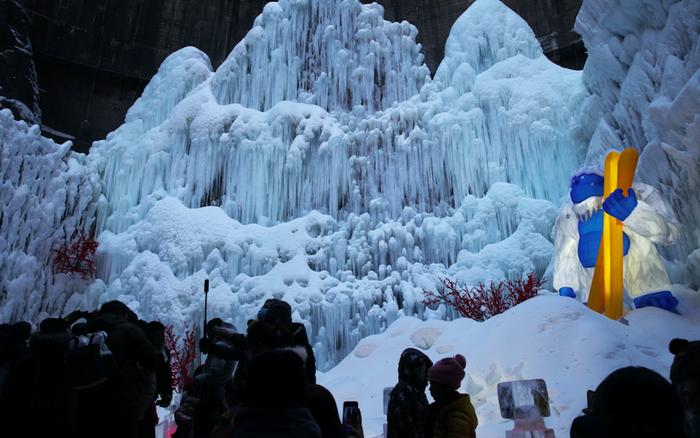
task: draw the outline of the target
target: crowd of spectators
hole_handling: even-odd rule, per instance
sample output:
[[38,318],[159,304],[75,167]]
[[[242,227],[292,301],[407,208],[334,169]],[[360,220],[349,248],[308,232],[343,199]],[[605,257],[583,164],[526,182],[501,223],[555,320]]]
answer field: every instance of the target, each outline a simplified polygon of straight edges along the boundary
[[[169,352],[165,344],[165,326],[157,321],[143,322],[124,303],[113,301],[103,304],[97,312],[74,312],[64,318],[46,318],[34,333],[29,322],[0,325],[0,435],[10,437],[76,437],[155,438],[156,406],[170,407],[173,397]],[[341,419],[334,395],[316,381],[315,359],[304,325],[292,322],[290,305],[278,299],[266,300],[255,319],[248,322],[246,334],[238,333],[234,326],[218,318],[208,321],[199,348],[207,359],[193,371],[193,378],[184,388],[174,414],[177,429],[174,438],[256,438],[277,437],[302,438],[363,438],[360,410],[352,421]],[[640,367],[628,367],[613,372],[588,396],[588,406],[571,426],[571,438],[637,437],[700,438],[700,343],[677,339],[668,346],[675,357],[670,373],[670,382],[656,372]],[[387,410],[387,438],[475,438],[478,418],[468,394],[459,393],[468,363],[461,353],[434,362],[419,350],[407,348],[398,362],[398,382],[391,392]],[[434,402],[428,403],[427,387]]]

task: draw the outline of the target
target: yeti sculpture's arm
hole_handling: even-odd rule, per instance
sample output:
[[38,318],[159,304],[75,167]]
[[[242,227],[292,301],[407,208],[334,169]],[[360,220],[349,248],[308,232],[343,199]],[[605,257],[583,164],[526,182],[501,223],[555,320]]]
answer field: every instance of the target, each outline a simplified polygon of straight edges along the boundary
[[555,290],[565,287],[571,287],[578,293],[580,289],[580,263],[577,250],[578,246],[578,238],[577,219],[571,207],[567,205],[562,211],[556,221],[555,236],[555,252],[556,256],[553,280],[553,286]]
[[638,201],[636,206],[623,223],[625,227],[646,238],[655,243],[665,245],[674,243],[679,238],[680,230],[673,213],[658,192],[653,188],[645,184],[635,184],[633,187],[637,195]]

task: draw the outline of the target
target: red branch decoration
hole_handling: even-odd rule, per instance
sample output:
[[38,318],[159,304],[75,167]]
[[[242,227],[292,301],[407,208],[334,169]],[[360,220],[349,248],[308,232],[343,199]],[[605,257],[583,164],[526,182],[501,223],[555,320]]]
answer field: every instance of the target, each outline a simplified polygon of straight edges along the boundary
[[538,279],[535,273],[531,272],[527,276],[526,280],[521,279],[504,281],[492,282],[487,286],[482,283],[474,287],[459,287],[456,282],[447,278],[441,280],[444,288],[436,292],[423,290],[424,297],[423,304],[428,305],[444,304],[454,307],[462,316],[478,321],[483,321],[495,315],[502,313],[518,304],[536,296],[546,281]]
[[65,273],[71,275],[78,275],[84,279],[90,279],[94,278],[95,272],[94,260],[93,260],[98,244],[98,242],[81,232],[73,242],[52,251],[53,255],[53,265],[56,273]]
[[184,333],[184,337],[179,337],[174,333],[174,329],[172,325],[167,325],[165,329],[165,334],[166,346],[170,353],[172,383],[174,391],[182,391],[185,387],[192,379],[192,370],[194,362],[196,358],[196,337],[195,328],[190,326],[185,322]]

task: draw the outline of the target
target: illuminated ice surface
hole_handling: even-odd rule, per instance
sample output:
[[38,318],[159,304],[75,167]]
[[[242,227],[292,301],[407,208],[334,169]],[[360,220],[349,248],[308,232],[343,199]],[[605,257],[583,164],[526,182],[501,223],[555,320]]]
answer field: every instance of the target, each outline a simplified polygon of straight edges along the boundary
[[[12,120],[7,111],[1,112],[2,170],[0,238],[1,320],[39,319],[112,299],[124,300],[144,318],[178,324],[202,319],[203,279],[210,278],[210,315],[231,319],[241,330],[267,297],[282,297],[293,305],[295,320],[306,323],[321,369],[327,370],[348,354],[362,338],[380,332],[401,316],[435,319],[452,317],[445,308],[427,309],[420,303],[423,289],[435,289],[446,275],[466,284],[517,277],[531,271],[548,278],[551,267],[553,221],[567,193],[568,178],[584,161],[599,158],[607,148],[632,145],[641,147],[640,177],[661,190],[671,201],[686,231],[681,245],[665,251],[673,281],[697,286],[700,263],[697,198],[700,90],[697,1],[648,1],[649,7],[604,8],[600,0],[585,0],[577,25],[591,56],[584,72],[563,69],[547,60],[528,24],[496,0],[478,0],[456,21],[446,45],[445,58],[431,80],[412,24],[385,22],[382,7],[351,0],[284,0],[267,4],[253,28],[215,72],[204,53],[190,46],[169,55],[126,117],[125,123],[83,157],[40,136],[37,130]],[[98,280],[88,285],[45,271],[52,249],[75,231],[94,228],[99,238]],[[32,258],[32,271],[16,268]]]
[[446,310],[427,311],[421,303],[423,289],[435,289],[441,276],[451,275],[466,283],[516,277],[533,270],[544,276],[551,259],[552,222],[571,173],[584,158],[588,141],[578,121],[586,94],[580,72],[560,68],[546,58],[528,24],[496,0],[480,0],[455,23],[447,43],[445,59],[433,81],[424,65],[413,25],[383,21],[381,7],[350,1],[306,0],[269,3],[251,31],[214,73],[204,53],[190,47],[170,55],[127,116],[126,123],[92,148],[87,163],[101,175],[107,205],[98,209],[97,229],[100,237],[101,277],[107,290],[101,299],[120,298],[147,317],[174,320],[200,317],[203,278],[210,278],[212,315],[230,317],[241,328],[267,297],[282,297],[292,303],[297,320],[306,321],[322,370],[338,362],[364,336],[379,332],[400,315],[442,316]]

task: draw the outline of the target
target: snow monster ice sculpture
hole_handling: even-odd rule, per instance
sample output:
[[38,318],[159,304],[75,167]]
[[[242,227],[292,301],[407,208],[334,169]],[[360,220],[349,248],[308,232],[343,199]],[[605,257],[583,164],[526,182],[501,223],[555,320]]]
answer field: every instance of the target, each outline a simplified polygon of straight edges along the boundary
[[673,213],[656,190],[646,184],[634,183],[626,196],[619,187],[604,198],[604,177],[597,171],[586,169],[578,172],[571,180],[570,198],[572,202],[565,205],[556,222],[555,252],[556,256],[553,285],[560,295],[576,298],[583,302],[588,302],[604,228],[604,212],[620,221],[622,225],[624,288],[637,308],[652,306],[672,311],[679,303],[670,291],[670,280],[654,244],[671,244],[678,238],[679,230]]

